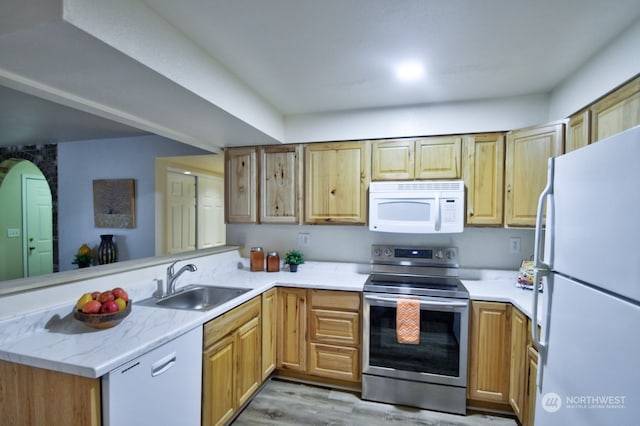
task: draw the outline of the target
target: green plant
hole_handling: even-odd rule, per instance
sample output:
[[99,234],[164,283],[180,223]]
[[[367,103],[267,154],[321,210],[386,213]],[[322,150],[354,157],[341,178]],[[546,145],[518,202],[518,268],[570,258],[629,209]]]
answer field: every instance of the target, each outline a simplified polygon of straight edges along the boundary
[[90,266],[93,262],[93,257],[90,249],[87,244],[83,244],[79,249],[76,255],[72,264],[77,264],[81,268]]
[[298,265],[304,263],[304,256],[301,251],[293,250],[289,250],[285,255],[284,259],[284,263],[286,264],[293,265]]

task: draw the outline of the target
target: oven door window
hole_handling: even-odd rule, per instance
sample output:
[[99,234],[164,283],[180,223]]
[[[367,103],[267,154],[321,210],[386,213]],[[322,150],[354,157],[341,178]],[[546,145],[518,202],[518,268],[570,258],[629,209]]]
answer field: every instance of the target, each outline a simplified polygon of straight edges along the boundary
[[422,309],[420,313],[420,338],[419,344],[404,344],[398,343],[396,335],[396,307],[370,306],[369,365],[373,367],[382,367],[405,371],[440,375],[454,377],[460,377],[460,335],[461,313]]

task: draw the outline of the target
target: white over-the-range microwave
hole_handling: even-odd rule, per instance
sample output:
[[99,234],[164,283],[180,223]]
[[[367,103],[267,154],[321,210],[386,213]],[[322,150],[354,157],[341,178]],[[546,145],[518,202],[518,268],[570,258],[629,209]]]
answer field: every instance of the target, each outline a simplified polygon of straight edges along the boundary
[[373,231],[399,233],[459,233],[463,231],[464,223],[464,181],[408,181],[386,182],[371,182],[369,190],[369,229]]

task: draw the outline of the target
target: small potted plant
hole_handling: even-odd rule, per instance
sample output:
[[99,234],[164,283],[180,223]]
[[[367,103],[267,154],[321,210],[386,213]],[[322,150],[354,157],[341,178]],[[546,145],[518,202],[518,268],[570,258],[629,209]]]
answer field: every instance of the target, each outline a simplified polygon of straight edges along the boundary
[[93,259],[91,248],[87,244],[83,244],[78,250],[78,251],[72,264],[77,264],[79,268],[83,268],[91,266]]
[[295,250],[289,250],[285,255],[284,259],[284,263],[289,265],[290,272],[296,272],[298,265],[304,263],[304,258],[303,254],[299,251]]

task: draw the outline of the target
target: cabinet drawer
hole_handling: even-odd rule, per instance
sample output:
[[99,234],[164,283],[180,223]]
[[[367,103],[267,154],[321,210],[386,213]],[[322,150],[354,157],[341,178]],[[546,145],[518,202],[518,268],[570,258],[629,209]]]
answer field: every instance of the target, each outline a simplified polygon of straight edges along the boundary
[[309,348],[309,360],[308,373],[312,375],[349,381],[360,381],[360,354],[359,350],[354,348],[310,343]]
[[240,327],[252,318],[260,315],[261,301],[260,295],[226,313],[221,316],[210,321],[204,325],[204,348],[207,348],[222,338]]
[[360,341],[360,325],[359,314],[355,312],[348,312],[317,309],[312,309],[310,315],[310,340],[313,342],[319,342],[352,345],[358,345]]
[[338,309],[355,311],[359,311],[360,307],[360,293],[353,292],[326,290],[310,290],[311,300],[311,308],[317,308]]

